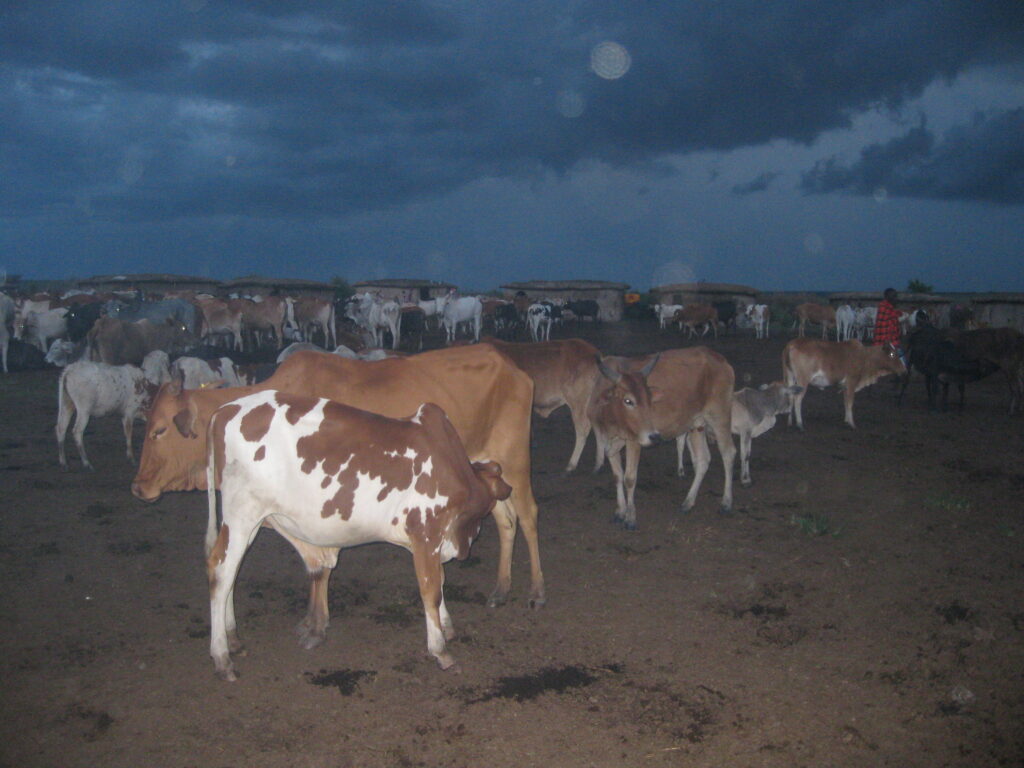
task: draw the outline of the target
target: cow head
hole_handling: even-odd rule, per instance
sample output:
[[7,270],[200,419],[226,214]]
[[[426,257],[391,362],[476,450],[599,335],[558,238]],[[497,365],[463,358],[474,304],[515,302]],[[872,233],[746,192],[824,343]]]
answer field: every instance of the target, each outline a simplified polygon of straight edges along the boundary
[[760,385],[759,390],[767,393],[770,400],[770,404],[776,414],[789,414],[792,410],[794,397],[802,393],[804,389],[802,386],[796,385],[787,386],[782,381],[776,381],[769,384],[764,384]]
[[903,376],[907,374],[907,369],[903,360],[898,350],[889,343],[884,343],[878,348],[878,365],[879,369],[882,374],[889,373],[899,376]]
[[[159,388],[147,415],[146,431],[138,469],[131,486],[132,493],[139,499],[150,502],[158,500],[164,491],[178,491],[206,489],[206,427],[210,413],[204,414],[197,401],[198,391],[183,390],[179,381],[172,381]],[[207,409],[211,414],[214,406]]]
[[618,438],[637,443],[646,447],[660,442],[660,435],[653,425],[652,405],[661,399],[660,389],[648,387],[647,378],[659,360],[659,355],[655,355],[638,371],[620,371],[608,365],[602,357],[597,356],[597,369],[607,382],[603,388],[600,380],[595,386],[588,412],[595,427],[608,438]]
[[454,524],[451,529],[451,538],[455,548],[455,558],[462,561],[468,556],[472,542],[478,536],[483,519],[493,510],[496,501],[508,499],[513,489],[503,479],[501,466],[495,461],[486,462],[471,462],[472,470],[479,483],[475,492],[471,492],[464,509],[458,511]]

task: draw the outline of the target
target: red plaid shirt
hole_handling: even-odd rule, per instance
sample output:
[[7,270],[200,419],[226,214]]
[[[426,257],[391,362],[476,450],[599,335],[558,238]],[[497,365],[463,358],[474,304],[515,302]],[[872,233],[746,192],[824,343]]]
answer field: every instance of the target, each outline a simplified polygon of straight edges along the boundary
[[880,345],[887,342],[894,346],[900,346],[900,335],[899,312],[889,300],[884,299],[878,304],[873,339],[873,345]]

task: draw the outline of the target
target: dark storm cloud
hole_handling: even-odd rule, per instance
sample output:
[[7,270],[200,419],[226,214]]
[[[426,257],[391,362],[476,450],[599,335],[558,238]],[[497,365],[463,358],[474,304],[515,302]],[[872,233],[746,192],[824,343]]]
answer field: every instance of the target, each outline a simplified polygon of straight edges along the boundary
[[772,183],[780,174],[776,172],[767,172],[761,174],[756,178],[745,184],[734,185],[732,189],[733,194],[744,195],[767,190]]
[[[667,153],[730,149],[782,138],[807,143],[826,130],[846,126],[859,111],[883,103],[896,108],[938,78],[949,78],[970,67],[1019,61],[1024,49],[1024,3],[987,1],[865,0],[858,2],[715,0],[668,4],[522,2],[513,4],[376,0],[372,2],[198,0],[8,3],[0,17],[0,71],[4,165],[19,172],[20,185],[0,193],[7,212],[43,212],[53,206],[79,206],[96,216],[142,220],[232,213],[290,217],[383,208],[437,195],[486,176],[532,177],[549,168],[561,173],[586,159],[645,166]],[[621,43],[631,56],[629,72],[617,79],[602,79],[589,69],[591,50],[605,39]],[[994,172],[942,188],[975,199],[1015,199]],[[950,167],[968,158],[990,169],[992,146],[971,145],[972,132],[946,160]],[[840,177],[860,172],[832,164],[815,189],[856,187]],[[775,178],[767,174],[737,192],[753,191]]]
[[953,200],[970,200],[1010,204],[1024,203],[1024,108],[1007,111],[990,117],[978,114],[970,125],[960,126],[948,132],[939,142],[923,123],[892,141],[866,147],[857,162],[846,166],[834,158],[819,162],[802,177],[801,187],[805,192],[818,193],[845,191],[866,195],[875,194]]

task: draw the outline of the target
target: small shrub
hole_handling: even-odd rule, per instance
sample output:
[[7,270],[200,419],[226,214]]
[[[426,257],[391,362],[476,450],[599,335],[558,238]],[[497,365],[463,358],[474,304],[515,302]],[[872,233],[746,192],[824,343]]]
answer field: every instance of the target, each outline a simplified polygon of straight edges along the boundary
[[791,524],[807,536],[815,537],[829,535],[835,538],[841,534],[842,530],[842,526],[836,526],[827,515],[810,514],[808,515],[798,515],[794,514],[791,518]]

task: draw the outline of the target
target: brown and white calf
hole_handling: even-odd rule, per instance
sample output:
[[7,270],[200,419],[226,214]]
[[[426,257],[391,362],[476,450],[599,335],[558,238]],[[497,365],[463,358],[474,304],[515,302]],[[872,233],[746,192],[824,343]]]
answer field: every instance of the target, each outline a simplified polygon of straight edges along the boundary
[[855,393],[889,374],[904,376],[907,371],[902,359],[891,345],[865,346],[858,340],[838,342],[797,338],[787,344],[782,353],[783,376],[787,385],[803,387],[803,391],[794,395],[794,406],[789,417],[789,424],[793,423],[794,413],[797,425],[802,431],[802,402],[808,386],[823,388],[832,385],[842,386],[844,397],[845,423],[854,428],[853,406]]
[[169,379],[167,353],[156,350],[147,355],[141,368],[133,365],[112,365],[83,360],[69,364],[63,371],[59,380],[58,403],[58,417],[55,429],[60,465],[66,469],[65,437],[72,415],[76,415],[73,436],[85,469],[94,469],[87,456],[84,444],[84,432],[91,418],[117,414],[121,415],[126,444],[126,457],[133,463],[132,428],[134,419],[144,417],[159,386]]
[[[206,546],[211,608],[211,651],[217,674],[228,681],[236,679],[230,653],[240,649],[232,597],[238,567],[255,534],[268,517],[286,539],[297,538],[323,551],[318,570],[335,568],[339,549],[374,542],[390,542],[411,551],[426,618],[427,647],[443,670],[456,664],[445,643],[455,632],[443,598],[444,561],[466,558],[483,521],[499,499],[507,499],[512,490],[501,477],[501,467],[493,462],[471,464],[457,433],[440,407],[426,402],[408,419],[391,419],[325,399],[264,390],[227,403],[216,411],[209,425],[207,474],[209,521]],[[214,539],[217,485],[221,489],[222,523]],[[310,638],[322,638],[324,627],[307,626]],[[322,572],[310,573],[311,579],[323,578]],[[313,610],[306,618],[315,621]]]
[[769,338],[770,332],[770,307],[765,304],[749,304],[745,313],[750,320],[755,330],[755,335],[757,339],[765,339]]
[[689,333],[688,338],[693,338],[696,334],[696,326],[703,326],[702,336],[706,335],[709,328],[713,330],[715,339],[717,340],[717,329],[719,318],[718,310],[713,305],[696,303],[687,305],[676,311],[672,320],[679,325],[680,332],[685,326]]
[[[591,394],[587,412],[597,440],[599,462],[607,455],[616,480],[617,501],[616,520],[629,530],[636,528],[634,496],[641,447],[652,445],[663,439],[686,439],[694,461],[695,477],[681,508],[685,512],[692,509],[711,460],[705,428],[712,430],[718,442],[725,472],[721,511],[728,512],[732,506],[732,474],[735,450],[731,437],[731,399],[735,378],[734,371],[723,356],[705,347],[665,350],[654,357],[626,358],[604,358],[597,364],[600,374]],[[625,471],[620,461],[623,448],[626,452]]]

